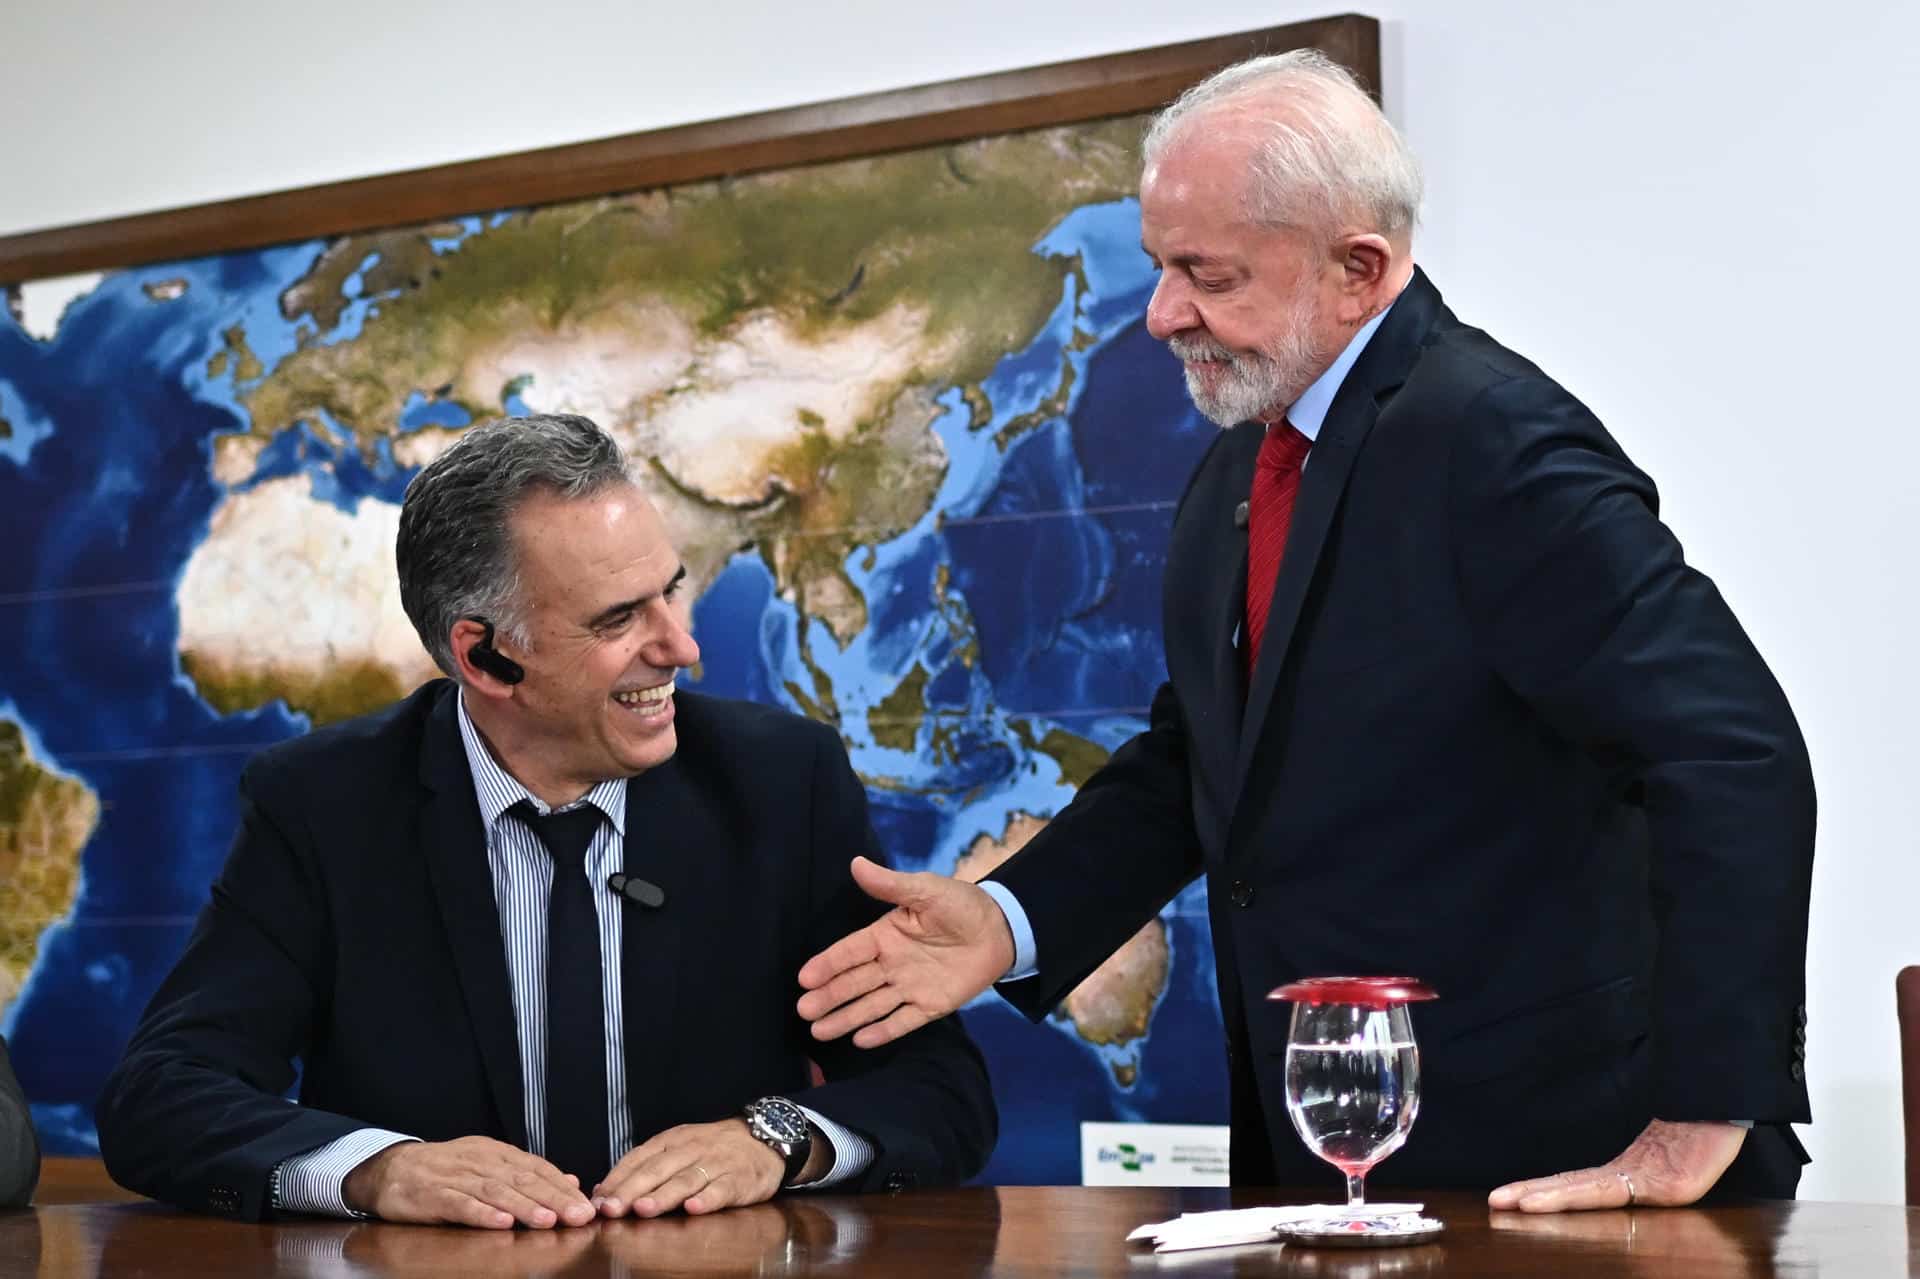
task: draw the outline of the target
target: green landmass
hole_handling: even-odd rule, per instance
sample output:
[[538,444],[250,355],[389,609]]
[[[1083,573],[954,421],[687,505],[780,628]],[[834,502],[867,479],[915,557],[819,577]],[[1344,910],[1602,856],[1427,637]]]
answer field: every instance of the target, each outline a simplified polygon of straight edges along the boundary
[[767,470],[778,479],[783,500],[750,513],[747,521],[760,532],[761,550],[781,589],[792,593],[802,614],[824,621],[842,649],[866,626],[866,601],[843,567],[855,547],[886,540],[911,527],[930,506],[945,475],[945,458],[936,438],[924,428],[926,419],[909,408],[880,423],[862,425],[851,438],[835,442],[824,431],[810,429],[769,456]]
[[[1059,301],[1064,279],[1078,264],[1034,255],[1030,247],[1070,209],[1130,194],[1136,181],[1139,121],[1129,117],[540,209],[466,239],[459,253],[426,262],[428,228],[344,238],[282,302],[287,314],[338,315],[327,300],[371,252],[382,256],[367,275],[369,290],[404,272],[409,285],[378,309],[354,341],[299,350],[247,397],[256,430],[273,432],[320,408],[366,437],[392,433],[408,393],[457,382],[464,353],[493,337],[557,332],[637,300],[666,300],[701,332],[717,336],[748,311],[775,309],[804,336],[822,337],[875,319],[902,303],[925,311],[928,336],[953,339],[949,357],[920,376],[941,385],[976,384],[1002,355],[1025,346]],[[494,406],[465,403],[476,416]]]
[[69,914],[77,891],[80,853],[97,824],[100,806],[96,794],[81,781],[49,771],[31,757],[19,723],[0,718],[0,1012],[13,1001],[36,957],[39,938],[48,926]]
[[1095,742],[1055,727],[1048,730],[1044,737],[1035,738],[1030,722],[1014,719],[1011,726],[1026,750],[1048,756],[1059,765],[1063,781],[1077,789],[1107,762],[1110,753]]
[[945,767],[957,762],[959,757],[959,730],[963,725],[963,717],[953,714],[941,713],[932,716],[933,728],[929,735],[928,753],[930,761],[937,766]]
[[[372,459],[396,437],[401,408],[415,391],[460,406],[476,418],[491,417],[526,380],[488,360],[525,341],[563,350],[584,336],[629,333],[646,342],[638,319],[667,307],[701,338],[724,344],[739,320],[773,315],[793,338],[829,343],[911,315],[912,365],[875,390],[869,417],[830,433],[820,412],[800,408],[794,436],[764,458],[764,500],[728,503],[672,478],[658,456],[637,455],[698,520],[678,522],[703,558],[755,546],[806,623],[821,622],[843,650],[867,624],[867,603],[843,567],[854,553],[896,536],[924,516],[945,476],[947,455],[931,429],[939,391],[957,386],[978,428],[993,414],[982,381],[1004,355],[1027,346],[1057,306],[1079,260],[1036,256],[1031,247],[1074,208],[1128,196],[1136,184],[1141,120],[1122,118],[548,207],[516,215],[464,240],[458,253],[435,255],[431,240],[459,233],[450,225],[415,227],[338,239],[280,300],[283,314],[298,321],[299,347],[266,375],[237,327],[208,367],[239,382],[255,440],[298,425],[335,421]],[[287,671],[244,677],[189,670],[212,704],[235,711],[285,696],[322,720],[399,694],[376,668],[335,667],[324,674]],[[313,339],[335,325],[349,303],[340,288],[358,271],[363,293],[382,296],[353,340],[327,345]],[[832,683],[809,655],[804,628],[799,649],[814,688],[788,690],[811,717],[838,723]],[[1044,410],[1063,411],[1072,384],[1067,368]]]
[[925,693],[929,673],[917,662],[891,693],[874,705],[868,716],[869,729],[876,744],[886,748],[910,753],[914,748],[921,725],[927,714]]
[[[812,657],[809,645],[809,629],[812,621],[804,609],[797,626],[796,645],[799,657],[814,683],[813,697],[804,702],[809,716],[829,723],[839,724],[840,714],[831,680],[826,672]],[[794,687],[789,681],[789,689]]]
[[983,390],[976,384],[969,384],[961,389],[962,400],[968,406],[970,414],[969,429],[977,431],[988,423],[991,419],[993,411],[991,403]]
[[1003,453],[1014,440],[1035,428],[1066,413],[1074,383],[1075,371],[1072,363],[1063,351],[1059,380],[1053,392],[1033,409],[1008,421],[994,436],[995,444]]
[[281,310],[289,321],[308,315],[323,330],[332,329],[351,300],[342,293],[342,286],[372,255],[378,259],[362,273],[360,296],[382,295],[400,290],[417,290],[440,273],[440,257],[432,247],[432,240],[458,238],[464,230],[458,224],[442,223],[343,238],[329,247],[306,276],[281,295]]
[[283,699],[290,709],[307,714],[314,727],[343,720],[386,706],[410,691],[388,667],[363,659],[340,659],[323,668],[275,665],[237,670],[204,658],[188,649],[180,653],[183,672],[193,683],[198,694],[224,716],[255,708]]
[[10,439],[13,434],[13,429],[10,422],[3,416],[0,416],[0,440]]
[[244,326],[235,325],[223,332],[224,349],[211,357],[207,366],[207,376],[214,379],[223,376],[231,365],[236,382],[252,382],[262,377],[265,369],[248,345]]
[[801,709],[803,714],[810,719],[826,723],[836,723],[838,719],[837,708],[815,700],[804,688],[794,681],[789,680],[784,682],[784,688],[788,695]]

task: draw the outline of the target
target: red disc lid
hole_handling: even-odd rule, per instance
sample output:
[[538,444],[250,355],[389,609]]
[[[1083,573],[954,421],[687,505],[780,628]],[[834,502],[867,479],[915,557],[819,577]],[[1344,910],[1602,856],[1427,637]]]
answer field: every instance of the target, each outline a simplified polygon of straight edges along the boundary
[[1404,1003],[1437,999],[1437,993],[1417,979],[1401,976],[1349,977],[1304,978],[1269,992],[1267,999],[1318,1004],[1342,1003],[1381,1008]]

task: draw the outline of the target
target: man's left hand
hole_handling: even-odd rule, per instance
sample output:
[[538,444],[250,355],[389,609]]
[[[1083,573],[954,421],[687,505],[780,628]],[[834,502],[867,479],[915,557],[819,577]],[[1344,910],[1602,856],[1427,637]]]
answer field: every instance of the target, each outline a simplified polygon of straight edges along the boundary
[[1714,1186],[1736,1157],[1748,1130],[1726,1122],[1671,1122],[1655,1119],[1622,1154],[1604,1165],[1505,1185],[1490,1192],[1489,1208],[1539,1213],[1642,1206],[1684,1206],[1696,1202]]
[[628,1213],[651,1218],[681,1208],[694,1215],[765,1201],[779,1189],[786,1169],[783,1159],[771,1148],[752,1136],[744,1119],[730,1119],[714,1123],[683,1125],[661,1132],[623,1157],[591,1195],[604,1217],[621,1217]]

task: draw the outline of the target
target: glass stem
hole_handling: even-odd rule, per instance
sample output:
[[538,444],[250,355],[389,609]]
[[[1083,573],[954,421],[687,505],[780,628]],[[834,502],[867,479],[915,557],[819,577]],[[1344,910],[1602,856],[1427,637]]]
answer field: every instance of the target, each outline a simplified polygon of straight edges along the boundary
[[1363,1185],[1364,1171],[1359,1172],[1349,1172],[1346,1175],[1347,1180],[1348,1206],[1364,1205],[1365,1201]]

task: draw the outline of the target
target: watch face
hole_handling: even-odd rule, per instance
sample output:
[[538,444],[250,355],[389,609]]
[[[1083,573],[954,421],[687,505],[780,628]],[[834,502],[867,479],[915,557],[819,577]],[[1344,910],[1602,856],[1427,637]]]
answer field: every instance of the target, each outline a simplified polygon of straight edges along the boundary
[[788,1144],[798,1143],[808,1136],[805,1116],[795,1105],[781,1098],[764,1098],[754,1103],[750,1110],[753,1118],[773,1140]]

